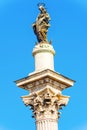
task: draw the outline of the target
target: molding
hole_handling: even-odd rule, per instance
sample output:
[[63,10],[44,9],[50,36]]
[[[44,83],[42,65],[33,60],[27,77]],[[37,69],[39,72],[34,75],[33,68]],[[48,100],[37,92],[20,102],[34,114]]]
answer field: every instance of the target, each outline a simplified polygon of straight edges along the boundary
[[54,50],[52,45],[45,43],[47,44],[43,43],[45,44],[41,43],[43,44],[39,44],[34,47],[36,48],[34,48],[32,53],[34,57],[37,53],[41,53],[44,52],[42,53],[46,52],[53,53],[51,54],[55,55],[55,50]]
[[[18,86],[27,90],[29,90],[29,86],[32,87],[33,83],[35,87],[35,83],[38,84],[36,83],[41,84],[40,82],[43,82],[47,79],[46,78],[50,80],[49,82],[53,81],[51,82],[54,82],[52,83],[49,84],[53,85],[53,83],[55,83],[54,87],[55,85],[57,88],[56,84],[59,85],[57,84],[61,84],[62,90],[72,86],[73,85],[75,81],[68,78],[58,73],[57,73],[54,71],[47,69],[48,70],[44,70],[36,73],[32,73],[32,74],[26,77],[19,80],[15,81],[17,85]],[[38,80],[39,82],[37,82]]]

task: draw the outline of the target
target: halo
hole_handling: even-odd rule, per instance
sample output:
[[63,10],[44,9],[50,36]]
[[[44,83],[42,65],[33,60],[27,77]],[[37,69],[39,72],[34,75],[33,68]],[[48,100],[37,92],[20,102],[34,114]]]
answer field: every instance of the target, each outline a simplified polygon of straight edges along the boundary
[[45,7],[45,3],[38,3],[37,5],[38,7],[42,6]]

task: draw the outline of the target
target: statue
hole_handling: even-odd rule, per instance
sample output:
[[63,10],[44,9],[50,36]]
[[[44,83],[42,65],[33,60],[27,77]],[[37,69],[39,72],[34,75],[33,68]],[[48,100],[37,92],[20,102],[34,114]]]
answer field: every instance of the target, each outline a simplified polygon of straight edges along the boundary
[[48,43],[47,38],[47,34],[49,26],[50,28],[49,20],[50,22],[50,17],[43,5],[40,5],[39,7],[40,13],[37,18],[35,23],[33,23],[32,27],[33,25],[33,29],[39,43]]

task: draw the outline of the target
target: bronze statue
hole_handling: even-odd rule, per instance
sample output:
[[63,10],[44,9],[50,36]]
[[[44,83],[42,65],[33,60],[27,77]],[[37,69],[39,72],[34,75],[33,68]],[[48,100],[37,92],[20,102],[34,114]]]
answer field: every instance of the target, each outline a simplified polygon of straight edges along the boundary
[[50,25],[49,23],[50,19],[50,17],[45,8],[43,7],[45,6],[40,5],[39,7],[40,13],[37,18],[35,23],[33,23],[33,26],[32,24],[34,32],[37,37],[38,42],[41,43],[48,43],[47,39],[47,35],[48,29]]

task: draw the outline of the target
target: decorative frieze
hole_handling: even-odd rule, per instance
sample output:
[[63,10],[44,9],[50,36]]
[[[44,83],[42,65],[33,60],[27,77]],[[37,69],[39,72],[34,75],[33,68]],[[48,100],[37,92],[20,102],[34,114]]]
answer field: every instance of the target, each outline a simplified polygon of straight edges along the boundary
[[28,76],[19,80],[15,81],[18,86],[27,90],[31,91],[31,88],[37,86],[41,86],[43,84],[47,84],[47,83],[51,85],[52,86],[54,86],[52,87],[58,89],[62,91],[62,90],[67,88],[73,85],[74,83],[74,81],[66,77],[65,77],[62,75],[51,70],[47,69],[42,71],[35,73],[37,72],[32,73]]
[[48,86],[46,85],[50,85],[50,87],[54,88],[60,91],[66,87],[65,85],[58,82],[50,78],[45,78],[41,79],[37,81],[32,82],[29,84],[27,84],[27,88],[31,93],[37,91],[46,87]]

